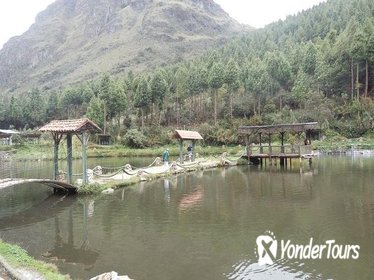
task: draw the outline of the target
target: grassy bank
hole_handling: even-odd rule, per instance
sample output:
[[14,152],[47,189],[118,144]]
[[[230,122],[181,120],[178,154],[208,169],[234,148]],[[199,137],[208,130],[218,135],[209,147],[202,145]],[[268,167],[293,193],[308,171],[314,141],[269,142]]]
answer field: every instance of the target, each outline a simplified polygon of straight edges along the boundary
[[[179,155],[179,149],[177,144],[165,146],[161,146],[141,149],[135,149],[120,145],[103,146],[90,143],[87,150],[87,155],[89,158],[112,157],[160,157],[166,147],[170,150],[170,155],[175,157]],[[53,144],[48,141],[38,144],[28,144],[8,146],[0,146],[0,150],[12,154],[14,159],[22,161],[25,160],[53,160]],[[350,150],[352,146],[355,149],[367,149],[374,150],[374,139],[366,139],[362,138],[356,139],[347,139],[339,137],[334,137],[321,141],[312,141],[312,147],[314,150],[327,151],[333,151]],[[233,146],[209,146],[197,145],[195,150],[201,157],[205,157],[215,155],[219,155],[225,152],[232,156],[244,152],[245,148],[241,145]],[[79,141],[74,141],[73,146],[73,158],[80,158],[82,153],[81,145]],[[59,158],[63,159],[67,157],[66,144],[63,140],[59,149]],[[185,154],[187,146],[182,150]],[[281,143],[272,143],[278,145]]]
[[[140,149],[136,149],[130,148],[120,145],[103,146],[90,143],[87,149],[87,155],[89,158],[112,157],[161,157],[164,150],[168,148],[171,156],[179,156],[179,150],[177,145],[173,145]],[[43,143],[41,144],[13,145],[13,150],[9,151],[13,154],[13,158],[17,160],[53,160],[53,145],[50,143]],[[219,155],[225,152],[232,154],[236,154],[244,151],[244,147],[240,146],[234,146],[230,147],[226,146],[215,147],[209,146],[197,146],[195,150],[199,155],[203,157],[213,155]],[[82,149],[80,143],[73,143],[73,158],[80,158],[82,154]],[[67,154],[66,149],[66,143],[61,143],[59,150],[59,158],[62,159],[66,158]],[[185,154],[187,146],[186,146],[183,151]]]
[[23,279],[27,279],[31,274],[33,277],[51,280],[65,280],[71,278],[67,275],[61,275],[58,271],[56,266],[37,260],[33,259],[25,250],[20,247],[16,245],[12,245],[4,242],[0,239],[0,255],[4,258],[8,265],[10,265],[12,269],[11,274],[16,273],[21,276],[28,274],[28,276],[24,276]]

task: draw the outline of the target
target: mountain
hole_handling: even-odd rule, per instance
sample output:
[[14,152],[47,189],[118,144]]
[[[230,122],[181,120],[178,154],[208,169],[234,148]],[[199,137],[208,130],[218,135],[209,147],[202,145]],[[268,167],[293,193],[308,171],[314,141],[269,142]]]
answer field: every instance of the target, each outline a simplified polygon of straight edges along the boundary
[[0,51],[0,91],[23,91],[35,87],[46,89],[52,89],[69,84],[91,79],[104,72],[114,74],[131,70],[138,72],[189,58],[207,49],[221,44],[244,30],[250,30],[249,26],[243,26],[234,20],[212,0],[58,0],[37,16],[35,23],[23,35],[10,39]]

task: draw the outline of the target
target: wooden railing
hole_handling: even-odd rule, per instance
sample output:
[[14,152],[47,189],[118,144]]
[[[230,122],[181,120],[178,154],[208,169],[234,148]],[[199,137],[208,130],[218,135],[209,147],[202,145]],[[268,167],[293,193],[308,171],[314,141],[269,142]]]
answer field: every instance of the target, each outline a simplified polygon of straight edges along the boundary
[[288,144],[284,145],[271,145],[273,146],[265,145],[250,145],[249,148],[250,154],[266,154],[271,155],[290,154],[295,154],[299,155],[312,154],[312,145],[296,144],[294,145]]

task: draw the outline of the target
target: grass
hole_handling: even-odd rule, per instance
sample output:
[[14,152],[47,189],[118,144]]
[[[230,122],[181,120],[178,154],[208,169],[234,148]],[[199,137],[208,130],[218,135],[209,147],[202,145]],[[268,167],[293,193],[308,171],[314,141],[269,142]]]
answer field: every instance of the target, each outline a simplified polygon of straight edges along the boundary
[[[171,156],[179,156],[179,149],[177,144],[173,145],[158,147],[153,147],[141,149],[135,149],[119,145],[104,146],[93,144],[89,144],[87,151],[87,156],[90,158],[113,157],[161,157],[165,148],[168,148]],[[45,143],[38,144],[16,145],[12,146],[15,151],[15,159],[20,161],[47,160],[53,160],[53,147],[52,143]],[[199,155],[205,157],[211,155],[219,155],[226,152],[232,156],[244,151],[244,147],[238,146],[222,146],[218,147],[210,146],[202,146],[198,145],[195,150]],[[81,158],[82,152],[80,143],[73,142],[73,158]],[[59,158],[62,159],[66,158],[66,145],[63,141],[59,148]],[[185,154],[186,150],[186,146],[183,151]]]
[[[169,149],[170,155],[175,157],[179,155],[179,149],[177,144],[165,146],[153,147],[138,149],[131,148],[120,145],[103,146],[91,143],[90,143],[87,149],[87,156],[90,158],[115,157],[161,157],[165,148]],[[0,151],[11,151],[15,159],[20,161],[49,160],[53,160],[53,144],[48,141],[43,142],[39,144],[31,144],[7,146],[0,146]],[[370,139],[358,139],[329,139],[321,141],[312,141],[312,148],[322,151],[326,151],[346,149],[350,149],[352,145],[360,149],[374,149],[374,140]],[[220,155],[225,152],[232,156],[244,153],[245,147],[239,145],[237,146],[207,146],[197,145],[195,150],[201,157],[214,156]],[[74,140],[73,147],[73,158],[81,158],[82,151],[80,142]],[[59,158],[62,159],[66,158],[66,143],[62,142],[59,148]],[[182,152],[186,153],[186,146]],[[280,143],[272,143],[276,144]]]
[[34,271],[41,275],[46,279],[51,280],[64,280],[71,278],[67,275],[61,275],[58,271],[56,266],[37,260],[28,255],[26,251],[17,245],[12,245],[4,242],[0,239],[0,255],[11,265],[16,268],[21,268],[29,270]]
[[355,139],[337,140],[331,139],[333,140],[318,141],[314,141],[312,144],[313,148],[318,150],[321,151],[331,151],[346,150],[350,150],[352,147],[356,149],[367,149],[371,150],[374,149],[374,140],[368,139]]

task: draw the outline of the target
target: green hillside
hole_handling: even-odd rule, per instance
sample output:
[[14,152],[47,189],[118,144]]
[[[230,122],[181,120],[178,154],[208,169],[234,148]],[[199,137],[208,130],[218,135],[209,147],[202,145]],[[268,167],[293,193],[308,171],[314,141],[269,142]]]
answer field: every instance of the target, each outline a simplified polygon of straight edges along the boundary
[[350,138],[374,135],[374,2],[367,0],[332,0],[254,32],[246,33],[222,46],[207,52],[196,58],[138,74],[130,72],[116,76],[109,73],[95,80],[68,87],[60,91],[46,91],[36,88],[24,95],[22,99],[10,98],[0,116],[0,124],[5,127],[12,124],[19,128],[36,127],[54,118],[69,118],[87,116],[104,127],[104,107],[108,131],[126,143],[131,143],[131,139],[139,140],[137,146],[166,143],[168,139],[168,130],[161,127],[198,128],[209,143],[224,144],[237,143],[236,127],[242,124],[270,124],[291,122],[318,121],[327,135],[339,135]]

